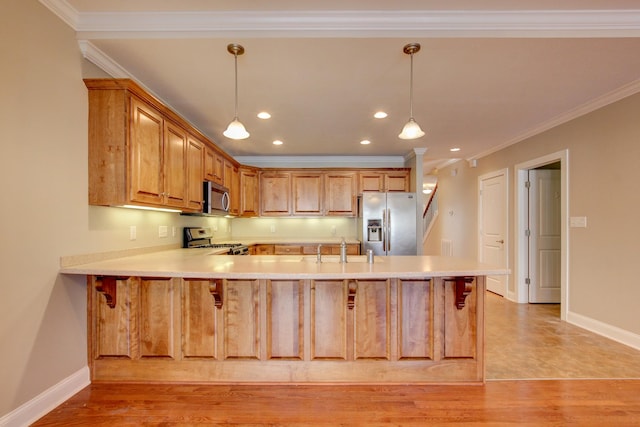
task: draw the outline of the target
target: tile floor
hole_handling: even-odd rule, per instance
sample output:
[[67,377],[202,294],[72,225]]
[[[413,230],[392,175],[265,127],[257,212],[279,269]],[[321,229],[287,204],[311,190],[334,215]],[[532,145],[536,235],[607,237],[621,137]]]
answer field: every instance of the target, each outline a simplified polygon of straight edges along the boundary
[[538,379],[633,378],[640,379],[640,351],[588,331],[560,320],[560,304],[519,304],[511,302],[495,294],[487,292],[486,299],[486,334],[485,338],[486,364],[486,380],[499,379]]

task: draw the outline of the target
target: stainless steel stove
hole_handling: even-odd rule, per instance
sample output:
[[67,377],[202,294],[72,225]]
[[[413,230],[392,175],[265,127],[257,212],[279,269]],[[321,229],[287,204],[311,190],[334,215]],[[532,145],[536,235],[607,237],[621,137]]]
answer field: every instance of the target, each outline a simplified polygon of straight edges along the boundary
[[183,248],[227,248],[230,250],[225,254],[232,255],[248,255],[249,253],[248,246],[241,243],[211,243],[212,236],[211,229],[203,227],[185,227],[183,230]]

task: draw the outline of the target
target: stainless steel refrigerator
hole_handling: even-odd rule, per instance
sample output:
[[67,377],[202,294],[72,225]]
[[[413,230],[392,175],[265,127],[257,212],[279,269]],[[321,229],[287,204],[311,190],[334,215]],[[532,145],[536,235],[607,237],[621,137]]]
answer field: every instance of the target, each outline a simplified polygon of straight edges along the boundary
[[417,198],[415,193],[397,192],[365,192],[359,199],[358,232],[358,237],[361,243],[361,253],[365,254],[367,250],[371,249],[375,255],[417,255],[416,218]]

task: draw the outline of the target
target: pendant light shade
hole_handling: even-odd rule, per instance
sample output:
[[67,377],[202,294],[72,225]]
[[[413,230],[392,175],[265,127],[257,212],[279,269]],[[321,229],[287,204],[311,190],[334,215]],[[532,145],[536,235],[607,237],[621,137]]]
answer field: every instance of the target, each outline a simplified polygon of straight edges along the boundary
[[235,69],[235,113],[233,121],[229,124],[227,128],[223,133],[224,136],[231,139],[239,140],[248,138],[250,135],[246,130],[243,124],[238,120],[238,99],[237,66],[237,56],[244,54],[244,47],[238,44],[229,44],[227,47],[228,52],[234,55]]
[[401,133],[397,136],[401,139],[407,139],[407,140],[420,138],[426,134],[420,127],[413,117],[413,54],[418,52],[420,49],[420,44],[416,43],[411,43],[404,46],[403,51],[406,54],[410,55],[411,60],[410,75],[410,117],[408,122],[404,126]]

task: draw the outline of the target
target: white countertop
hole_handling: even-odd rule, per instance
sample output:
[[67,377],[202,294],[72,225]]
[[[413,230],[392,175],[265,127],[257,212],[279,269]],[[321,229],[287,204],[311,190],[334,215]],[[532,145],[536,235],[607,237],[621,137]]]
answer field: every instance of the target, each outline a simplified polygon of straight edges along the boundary
[[356,279],[417,278],[430,277],[500,275],[508,274],[508,270],[485,265],[471,259],[435,256],[376,256],[373,264],[366,263],[366,255],[349,256],[347,264],[337,263],[339,256],[323,255],[323,263],[317,264],[315,255],[274,255],[240,256],[216,255],[214,249],[202,249],[176,249],[64,267],[60,269],[60,273],[82,275],[134,276],[149,277],[176,277],[210,279],[214,278],[257,279],[310,279],[314,278],[329,279]]

